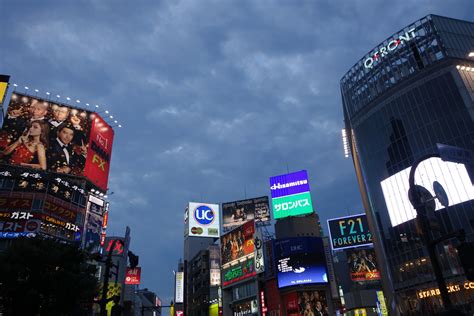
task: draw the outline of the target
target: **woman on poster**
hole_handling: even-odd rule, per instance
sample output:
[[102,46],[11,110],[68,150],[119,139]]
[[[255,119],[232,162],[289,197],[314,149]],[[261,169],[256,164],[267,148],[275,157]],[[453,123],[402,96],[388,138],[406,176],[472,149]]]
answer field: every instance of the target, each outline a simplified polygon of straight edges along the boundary
[[48,145],[48,136],[49,128],[48,124],[42,121],[33,121],[28,124],[26,131],[14,142],[10,145],[2,152],[2,156],[6,156],[10,155],[8,162],[14,165],[19,165],[32,168],[46,170],[47,166],[46,153],[45,149]]

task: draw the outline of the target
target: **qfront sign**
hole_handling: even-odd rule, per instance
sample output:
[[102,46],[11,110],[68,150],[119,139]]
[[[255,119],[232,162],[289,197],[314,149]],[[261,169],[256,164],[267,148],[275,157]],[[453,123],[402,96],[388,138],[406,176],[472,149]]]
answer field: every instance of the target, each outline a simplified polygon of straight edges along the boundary
[[386,56],[393,52],[400,46],[407,42],[411,41],[416,36],[415,32],[415,28],[413,28],[408,30],[405,34],[393,39],[389,41],[387,45],[383,46],[378,49],[369,57],[364,61],[365,68],[371,69]]
[[219,229],[220,225],[219,218],[219,205],[214,204],[210,204],[190,202],[189,205],[189,236],[208,237],[212,237],[217,238],[220,236]]
[[328,220],[328,225],[332,249],[337,250],[357,247],[371,245],[373,244],[372,235],[369,229],[366,216],[364,213],[351,216],[331,219]]

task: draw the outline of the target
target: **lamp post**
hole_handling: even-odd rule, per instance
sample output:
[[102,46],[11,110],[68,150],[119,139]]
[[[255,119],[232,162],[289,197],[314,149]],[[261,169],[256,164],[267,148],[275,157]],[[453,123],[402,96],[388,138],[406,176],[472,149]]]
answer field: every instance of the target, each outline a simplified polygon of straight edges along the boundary
[[[447,311],[452,310],[453,306],[449,296],[445,280],[444,279],[440,265],[435,252],[436,243],[433,242],[429,234],[429,224],[427,216],[427,212],[430,207],[435,208],[427,204],[430,202],[435,202],[430,193],[427,199],[427,190],[423,187],[415,185],[414,177],[416,169],[421,162],[427,159],[441,156],[438,154],[426,154],[414,162],[411,168],[409,176],[409,197],[412,204],[416,211],[417,216],[416,217],[417,225],[421,231],[422,239],[428,251],[428,254],[432,265],[436,280],[444,306]],[[442,239],[437,242],[444,240]]]

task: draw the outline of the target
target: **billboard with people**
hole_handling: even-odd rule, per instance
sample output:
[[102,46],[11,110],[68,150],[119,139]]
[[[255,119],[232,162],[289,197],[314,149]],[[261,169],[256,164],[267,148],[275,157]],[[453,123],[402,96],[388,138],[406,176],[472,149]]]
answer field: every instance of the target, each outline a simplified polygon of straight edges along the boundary
[[237,228],[227,234],[222,236],[221,241],[221,261],[223,266],[239,260],[241,258],[248,255],[253,255],[255,250],[254,243],[255,224],[253,220],[252,220]]
[[381,278],[379,268],[376,260],[375,251],[373,248],[362,249],[358,248],[360,249],[347,250],[347,254],[349,269],[350,276],[352,281],[358,282],[371,281],[379,280]]
[[225,203],[222,204],[222,209],[223,227],[226,232],[251,220],[255,219],[256,222],[266,222],[270,220],[270,216],[269,201],[267,196],[260,197]]
[[12,95],[0,134],[0,162],[6,164],[46,171],[77,176],[86,176],[100,188],[106,191],[107,187],[108,173],[114,133],[111,127],[96,113],[47,100],[15,92]]

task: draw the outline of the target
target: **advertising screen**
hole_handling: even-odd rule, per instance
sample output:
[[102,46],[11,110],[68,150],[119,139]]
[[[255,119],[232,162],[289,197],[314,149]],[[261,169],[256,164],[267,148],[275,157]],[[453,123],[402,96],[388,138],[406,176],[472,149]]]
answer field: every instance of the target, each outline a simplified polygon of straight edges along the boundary
[[369,229],[366,216],[365,214],[358,214],[345,217],[336,218],[328,220],[328,226],[332,249],[336,250],[371,245],[373,244],[372,235]]
[[274,251],[276,264],[278,272],[277,273],[278,284],[279,288],[297,285],[308,284],[327,283],[328,281],[325,255],[323,243],[321,238],[313,237],[299,237],[276,240],[274,244]]
[[375,250],[372,248],[368,248],[366,249],[355,249],[347,250],[347,254],[349,269],[350,276],[352,281],[359,282],[379,280],[380,278],[380,273],[376,259],[375,254]]
[[273,199],[284,196],[292,195],[304,192],[309,192],[310,190],[308,176],[306,170],[302,170],[297,172],[270,177],[270,183],[271,195]]
[[328,305],[325,292],[320,290],[310,290],[306,291],[302,291],[294,292],[288,294],[284,296],[287,314],[289,316],[312,315],[322,315],[326,316],[329,315]]
[[295,216],[300,215],[309,214],[313,212],[313,207],[310,192],[301,193],[272,199],[272,207],[275,220],[283,218],[290,216]]
[[223,286],[227,286],[233,283],[252,277],[256,275],[254,259],[253,255],[245,260],[238,261],[235,265],[223,269]]
[[190,202],[188,210],[189,214],[188,213],[189,230],[188,232],[189,236],[208,237],[219,238],[220,234],[219,205],[215,204],[211,204]]
[[86,176],[103,190],[107,190],[107,184],[109,165],[113,139],[113,130],[98,114],[47,100],[18,93],[13,93],[0,135],[0,162],[23,167],[78,176]]
[[[447,162],[443,161],[439,158],[430,158],[421,162],[416,170],[415,177],[415,183],[424,187],[434,196],[433,182],[438,181],[443,187],[448,197],[450,206],[474,199],[474,187],[467,171],[465,165],[452,162]],[[408,198],[409,183],[408,179],[411,168],[407,168],[399,172],[382,181],[381,186],[392,226],[396,226],[405,222],[412,220],[416,217],[416,212]],[[436,211],[444,208],[436,198]]]
[[95,253],[99,252],[100,244],[100,239],[102,231],[103,223],[104,218],[101,216],[91,212],[87,212],[86,218],[86,222],[84,232],[84,249],[88,250],[91,253]]
[[254,238],[255,228],[254,221],[252,220],[237,228],[227,234],[222,236],[221,241],[221,261],[223,266],[227,265],[239,260],[240,258],[253,254],[255,250],[254,243]]
[[226,232],[248,221],[255,219],[256,222],[263,221],[269,221],[270,219],[269,201],[267,196],[225,203],[222,204],[223,227]]

